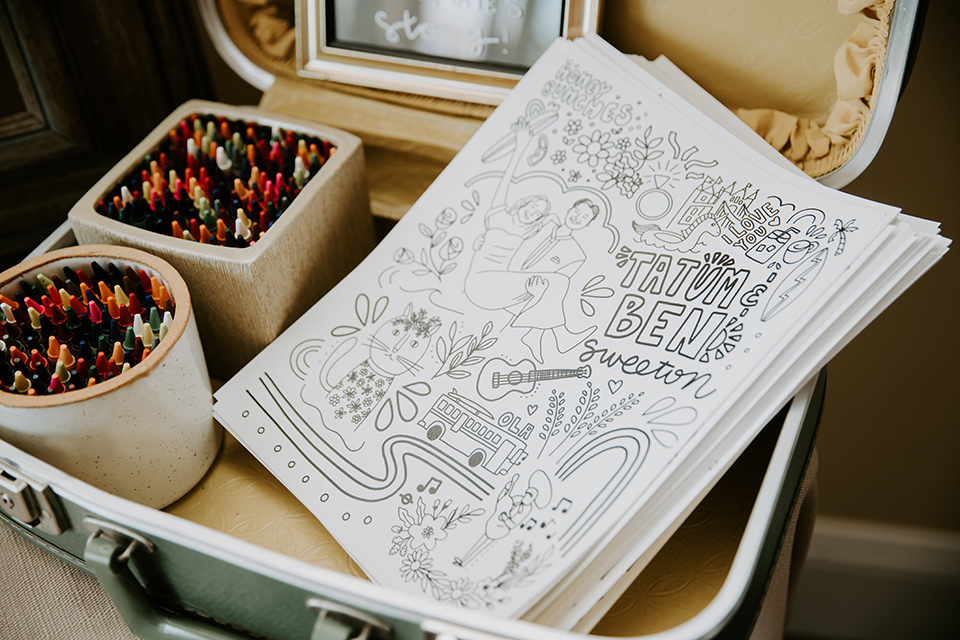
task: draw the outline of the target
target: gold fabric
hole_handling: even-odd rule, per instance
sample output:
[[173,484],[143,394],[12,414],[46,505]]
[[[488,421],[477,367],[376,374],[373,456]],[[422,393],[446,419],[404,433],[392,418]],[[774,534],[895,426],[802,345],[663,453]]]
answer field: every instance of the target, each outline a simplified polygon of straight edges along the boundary
[[838,0],[838,10],[845,15],[854,15],[861,19],[854,32],[837,51],[834,59],[837,93],[837,100],[825,118],[798,117],[775,109],[737,109],[737,114],[785,156],[810,175],[815,177],[826,174],[842,165],[857,148],[865,130],[876,93],[883,63],[894,0]]

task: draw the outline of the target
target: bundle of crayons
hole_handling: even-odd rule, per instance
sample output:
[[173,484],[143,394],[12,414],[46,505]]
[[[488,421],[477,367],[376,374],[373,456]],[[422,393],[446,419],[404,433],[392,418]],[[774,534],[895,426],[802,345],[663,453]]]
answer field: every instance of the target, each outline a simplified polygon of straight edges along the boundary
[[254,244],[279,218],[306,184],[336,150],[330,142],[279,128],[211,115],[193,114],[183,120],[130,172],[96,206],[98,213],[121,222],[162,234],[212,245],[243,248]]
[[0,296],[0,391],[36,395],[49,395],[91,386],[117,376],[144,360],[163,339],[172,326],[175,306],[164,285],[141,270],[121,269],[111,262],[105,268],[94,260],[89,272],[63,267],[63,276],[36,274],[35,283],[21,278],[18,292]]

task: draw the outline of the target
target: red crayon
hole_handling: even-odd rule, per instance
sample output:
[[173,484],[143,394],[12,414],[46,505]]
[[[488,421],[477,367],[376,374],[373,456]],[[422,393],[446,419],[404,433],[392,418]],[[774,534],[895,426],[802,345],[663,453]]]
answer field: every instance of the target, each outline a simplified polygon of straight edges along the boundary
[[24,302],[27,307],[35,309],[39,314],[45,314],[45,306],[35,301],[28,297],[24,297]]
[[108,370],[108,361],[103,351],[99,351],[97,356],[96,363],[96,368],[98,372],[101,377],[105,376]]
[[139,302],[134,292],[132,292],[128,295],[129,303],[128,302],[129,313],[132,315],[139,315],[143,312],[143,308]]
[[65,323],[66,319],[66,315],[63,309],[58,305],[53,304],[50,308],[50,314],[49,319],[56,325],[60,325]]
[[117,319],[118,324],[124,329],[132,325],[133,319],[130,311],[128,306],[119,306],[119,316]]
[[79,358],[76,362],[76,373],[78,377],[79,381],[79,386],[85,386],[89,377],[89,370],[84,358]]
[[83,304],[74,296],[70,295],[68,299],[70,306],[78,318],[85,313],[85,309]]
[[56,304],[59,300],[61,303],[61,296],[58,290],[53,284],[47,285],[46,289],[48,293],[50,300]]
[[142,287],[147,294],[151,294],[152,287],[151,280],[144,270],[140,269],[138,273],[138,276]]

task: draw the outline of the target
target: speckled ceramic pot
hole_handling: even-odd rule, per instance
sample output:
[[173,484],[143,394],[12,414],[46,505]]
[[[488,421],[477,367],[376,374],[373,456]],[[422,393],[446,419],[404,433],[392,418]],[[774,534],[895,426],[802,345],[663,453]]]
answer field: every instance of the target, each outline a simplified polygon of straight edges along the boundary
[[197,484],[217,455],[222,434],[212,417],[212,392],[186,283],[167,262],[138,250],[113,246],[89,245],[59,250],[36,257],[0,274],[0,291],[11,297],[22,277],[32,278],[37,273],[62,273],[63,266],[88,269],[91,261],[115,263],[121,270],[128,266],[160,279],[177,305],[172,328],[146,359],[118,376],[95,385],[55,395],[32,396],[0,391],[0,438],[94,486],[156,509],[170,504]]

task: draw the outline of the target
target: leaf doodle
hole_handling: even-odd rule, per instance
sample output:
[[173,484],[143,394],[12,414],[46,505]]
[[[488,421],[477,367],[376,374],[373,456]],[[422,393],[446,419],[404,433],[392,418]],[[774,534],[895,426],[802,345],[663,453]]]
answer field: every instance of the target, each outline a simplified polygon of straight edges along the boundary
[[564,392],[557,392],[555,389],[551,391],[546,412],[546,421],[542,426],[539,437],[544,441],[536,457],[541,456],[551,438],[557,435],[561,432],[560,424],[562,423],[564,415]]
[[381,432],[390,428],[398,414],[402,422],[412,422],[417,416],[419,412],[419,407],[414,396],[421,398],[429,395],[433,388],[427,383],[420,380],[403,385],[393,396],[387,399],[378,411],[375,421],[375,428]]
[[394,253],[394,262],[409,269],[412,274],[419,277],[432,276],[439,280],[453,271],[458,264],[453,261],[460,255],[465,245],[459,236],[450,236],[446,230],[457,221],[457,213],[453,208],[446,207],[437,214],[435,221],[435,229],[422,222],[418,224],[418,230],[427,240],[428,246],[420,249],[419,258],[410,248],[402,247]]
[[663,155],[663,150],[658,149],[663,140],[662,136],[653,138],[652,135],[653,126],[648,126],[645,130],[642,138],[635,138],[634,142],[640,148],[633,151],[633,155],[640,163],[638,169],[642,168],[649,161],[654,160]]
[[656,441],[664,447],[669,449],[676,445],[679,441],[679,437],[673,432],[661,429],[651,429],[651,433]]
[[[566,456],[586,439],[599,434],[601,430],[610,425],[614,419],[621,416],[639,403],[644,393],[640,392],[636,394],[632,393],[618,401],[613,403],[596,415],[589,409],[576,428],[572,429],[560,444],[572,439],[572,443],[567,447],[562,456]],[[594,397],[596,401],[591,407],[595,408],[599,402],[599,390]]]
[[596,312],[594,305],[585,298],[604,299],[613,297],[615,293],[613,289],[609,287],[601,286],[605,278],[604,274],[599,274],[588,281],[581,290],[581,297],[580,302],[581,310],[589,317],[593,317]]
[[458,380],[468,378],[473,374],[465,368],[476,366],[484,361],[484,357],[475,353],[487,350],[497,343],[497,338],[489,336],[493,329],[493,323],[489,321],[484,325],[479,338],[473,335],[467,335],[457,339],[456,334],[457,327],[456,323],[451,323],[448,337],[451,344],[448,351],[447,343],[442,338],[438,339],[437,355],[441,362],[441,367],[432,377],[433,379],[443,376]]
[[676,397],[668,396],[657,400],[641,414],[645,417],[650,416],[647,420],[648,424],[667,426],[684,426],[693,422],[696,418],[698,414],[695,408],[688,406],[675,406],[677,403]]

